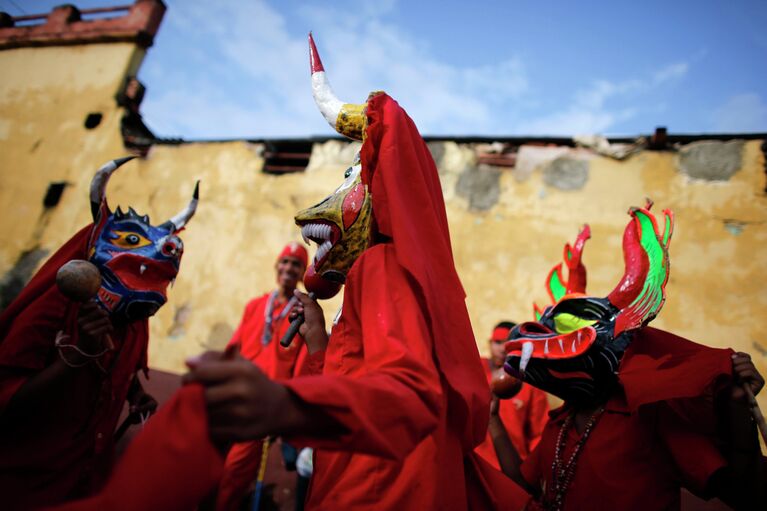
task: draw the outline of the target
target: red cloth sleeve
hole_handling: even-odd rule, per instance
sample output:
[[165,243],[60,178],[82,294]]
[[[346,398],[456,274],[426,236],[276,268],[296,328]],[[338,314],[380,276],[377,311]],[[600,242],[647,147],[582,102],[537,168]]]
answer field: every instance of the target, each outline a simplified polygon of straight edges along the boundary
[[49,288],[41,297],[21,310],[13,321],[9,323],[5,337],[0,344],[0,398],[0,413],[4,410],[17,390],[25,383],[27,379],[46,367],[57,356],[54,344],[58,330],[62,330],[73,336],[69,342],[76,343],[76,323],[77,305],[65,299],[56,288]]
[[55,511],[130,511],[141,510],[186,511],[195,509],[199,502],[211,492],[221,475],[223,461],[220,454],[210,441],[203,390],[200,385],[187,385],[179,390],[158,412],[147,424],[145,429],[134,440],[116,466],[104,488],[96,496],[56,507]]
[[475,510],[498,510],[519,511],[523,510],[530,499],[530,495],[500,471],[496,469],[476,452],[471,452],[466,458],[464,463],[467,483],[467,491],[468,509]]
[[[437,424],[442,393],[440,378],[433,360],[433,346],[420,304],[414,293],[409,280],[397,263],[391,247],[379,244],[365,252],[350,272],[345,292],[343,313],[331,336],[327,357],[331,357],[331,350],[344,353],[337,362],[334,357],[332,363],[341,365],[335,372],[340,374],[327,374],[327,365],[332,362],[326,359],[326,374],[319,376],[303,376],[284,383],[304,403],[318,407],[318,412],[330,415],[340,426],[340,433],[330,438],[300,438],[298,443],[314,447],[358,452],[402,460]],[[345,368],[344,358],[356,359],[358,363]]]
[[325,355],[325,350],[321,350],[311,354],[308,353],[308,349],[304,346],[296,364],[296,371],[295,376],[314,376],[323,374]]
[[627,403],[631,411],[636,411],[643,405],[678,399],[696,398],[702,395],[719,389],[722,383],[731,379],[733,350],[713,348],[696,343],[670,333],[649,327],[638,330],[621,363],[618,377],[625,393]]
[[700,496],[704,494],[705,489],[710,477],[719,469],[728,464],[716,446],[716,440],[713,433],[707,434],[699,428],[692,427],[687,419],[672,406],[664,403],[657,406],[657,416],[656,431],[666,449],[671,456],[677,468],[683,487]]

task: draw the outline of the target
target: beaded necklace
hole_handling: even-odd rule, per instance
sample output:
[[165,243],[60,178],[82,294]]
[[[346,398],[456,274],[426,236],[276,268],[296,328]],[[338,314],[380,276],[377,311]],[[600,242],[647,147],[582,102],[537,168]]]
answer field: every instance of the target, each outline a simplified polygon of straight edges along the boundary
[[[263,346],[268,345],[273,336],[273,323],[275,319],[273,316],[274,312],[274,306],[276,299],[278,296],[278,291],[273,291],[268,299],[264,314],[265,323],[261,341]],[[292,307],[297,301],[297,297],[292,297],[279,314],[275,321],[280,322],[290,311]]]
[[566,464],[563,463],[563,456],[568,433],[574,422],[574,412],[568,415],[561,427],[558,435],[552,468],[552,474],[551,495],[547,491],[543,498],[544,509],[551,511],[561,511],[564,501],[564,497],[575,474],[578,458],[584,445],[605,410],[602,406],[589,419],[580,438],[577,442]]

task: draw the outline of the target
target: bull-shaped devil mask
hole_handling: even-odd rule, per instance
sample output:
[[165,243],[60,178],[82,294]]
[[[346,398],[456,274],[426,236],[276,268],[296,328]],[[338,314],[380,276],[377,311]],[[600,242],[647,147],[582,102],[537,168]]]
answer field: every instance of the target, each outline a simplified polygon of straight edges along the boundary
[[[362,168],[358,153],[351,167],[346,170],[343,183],[329,196],[317,205],[299,212],[294,219],[300,225],[305,242],[314,241],[318,246],[313,262],[315,273],[328,280],[343,283],[352,264],[369,245],[372,225],[372,201],[368,186],[362,179]],[[365,104],[357,105],[344,103],[337,98],[330,86],[311,34],[309,38],[313,96],[320,111],[333,128],[343,135],[358,140],[363,140],[366,125]]]
[[616,382],[620,361],[632,338],[632,332],[644,326],[657,316],[665,300],[665,288],[669,274],[668,248],[673,227],[673,213],[665,209],[663,231],[659,230],[649,202],[646,208],[633,208],[628,212],[632,217],[624,232],[623,243],[625,273],[617,287],[604,299],[585,295],[585,269],[580,262],[583,245],[590,234],[587,226],[580,234],[573,248],[566,246],[564,259],[570,270],[567,283],[562,278],[560,265],[556,266],[547,279],[547,287],[554,304],[543,311],[536,307],[537,321],[518,324],[511,332],[505,347],[508,355],[505,366],[507,372],[570,403],[584,405],[598,403],[608,395]]
[[171,219],[158,226],[151,225],[148,215],[139,215],[130,207],[126,213],[119,208],[114,212],[110,211],[106,198],[106,186],[114,170],[133,158],[129,157],[108,162],[97,171],[91,183],[90,197],[94,226],[89,242],[89,259],[101,272],[102,284],[96,298],[99,304],[115,318],[130,321],[146,318],[153,315],[167,300],[166,289],[177,277],[184,245],[177,235],[194,215],[198,201],[199,181],[195,187],[193,198],[185,209]]

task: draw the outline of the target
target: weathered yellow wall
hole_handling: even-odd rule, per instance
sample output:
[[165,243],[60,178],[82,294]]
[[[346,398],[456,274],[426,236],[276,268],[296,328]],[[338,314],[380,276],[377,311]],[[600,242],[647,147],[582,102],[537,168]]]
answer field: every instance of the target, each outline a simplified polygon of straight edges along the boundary
[[[750,351],[762,373],[767,375],[767,343],[760,320],[767,309],[763,272],[766,265],[767,201],[761,140],[744,143],[736,173],[724,181],[696,180],[680,172],[677,152],[642,152],[621,163],[601,156],[588,159],[586,184],[566,191],[544,181],[546,163],[533,168],[531,173],[477,167],[472,147],[449,142],[436,145],[457,265],[468,296],[468,305],[481,351],[492,326],[501,319],[526,320],[531,316],[531,300],[545,304],[544,278],[553,264],[560,261],[564,242],[573,240],[583,222],[591,224],[592,236],[584,252],[591,294],[604,295],[617,283],[623,270],[620,243],[628,206],[641,205],[650,196],[658,209],[671,208],[676,212],[676,228],[671,246],[671,275],[666,306],[654,324],[706,344]],[[147,158],[129,163],[115,175],[107,190],[111,205],[130,205],[159,224],[188,202],[195,179],[201,179],[201,200],[197,215],[184,233],[185,251],[181,272],[167,304],[152,321],[150,361],[153,368],[182,372],[184,357],[207,348],[221,348],[236,326],[246,300],[274,286],[273,259],[284,243],[301,238],[291,219],[297,210],[317,202],[337,185],[357,146],[333,141],[315,146],[310,166],[305,173],[280,176],[262,174],[261,146],[243,142],[182,144],[154,147]],[[0,69],[8,70],[0,80],[0,276],[12,268],[20,253],[38,245],[52,251],[89,219],[88,186],[93,172],[103,161],[125,154],[119,135],[120,110],[112,99],[124,76],[138,65],[143,54],[128,43],[77,47],[8,50],[0,53]],[[465,194],[466,174],[488,172],[498,175],[489,188],[499,196],[492,206],[482,211],[471,210]],[[60,204],[44,215],[41,201],[49,181],[70,181]],[[87,112],[102,111],[105,120],[93,131],[82,127]],[[331,317],[341,301],[338,297],[325,307]]]
[[[87,188],[92,172],[105,160],[125,153],[119,131],[122,110],[116,106],[114,96],[126,75],[135,71],[144,55],[143,51],[128,43],[116,43],[66,47],[26,48],[0,51],[0,139],[0,272],[5,272],[13,265],[21,252],[39,246],[51,248],[59,245],[88,220]],[[50,182],[71,182],[54,212],[44,213],[43,198]],[[84,127],[85,117],[92,112],[103,113],[102,123],[91,131]]]

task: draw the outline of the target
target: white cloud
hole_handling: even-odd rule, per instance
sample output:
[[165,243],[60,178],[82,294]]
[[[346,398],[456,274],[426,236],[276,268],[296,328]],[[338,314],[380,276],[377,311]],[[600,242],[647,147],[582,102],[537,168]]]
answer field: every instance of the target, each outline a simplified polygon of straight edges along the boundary
[[763,132],[767,131],[767,105],[757,93],[750,92],[736,95],[731,97],[720,107],[713,113],[714,121],[713,129],[716,131],[733,133],[742,132]]
[[[605,133],[618,123],[632,119],[641,111],[636,99],[671,82],[681,79],[688,72],[689,66],[685,61],[668,65],[652,73],[643,79],[631,79],[619,82],[604,80],[595,80],[589,87],[575,92],[571,104],[562,110],[523,121],[515,132],[522,134],[542,134],[567,136],[581,134]],[[612,103],[623,103],[622,106],[608,106]]]

